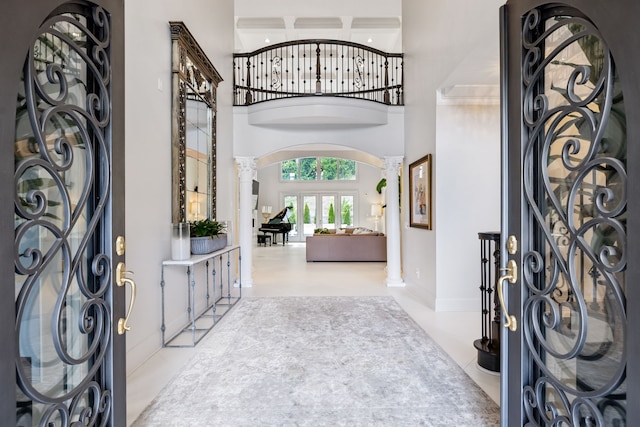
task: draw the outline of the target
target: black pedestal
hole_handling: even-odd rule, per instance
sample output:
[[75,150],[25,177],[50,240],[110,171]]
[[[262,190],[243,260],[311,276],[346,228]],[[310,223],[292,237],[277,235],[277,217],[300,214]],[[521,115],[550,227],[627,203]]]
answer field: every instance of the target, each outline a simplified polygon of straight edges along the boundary
[[474,341],[474,346],[478,352],[477,360],[479,366],[490,371],[495,372],[500,372],[500,355],[499,353],[500,349],[492,345],[490,341],[484,341],[479,339]]

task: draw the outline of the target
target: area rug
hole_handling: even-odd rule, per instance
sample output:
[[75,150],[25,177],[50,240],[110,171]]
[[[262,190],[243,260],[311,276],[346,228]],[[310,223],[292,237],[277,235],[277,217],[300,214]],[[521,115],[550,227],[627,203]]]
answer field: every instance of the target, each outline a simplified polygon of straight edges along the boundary
[[277,298],[244,298],[210,333],[197,347],[194,357],[137,419],[133,426],[457,426],[499,426],[499,408],[433,340],[423,331],[391,297],[281,297]]

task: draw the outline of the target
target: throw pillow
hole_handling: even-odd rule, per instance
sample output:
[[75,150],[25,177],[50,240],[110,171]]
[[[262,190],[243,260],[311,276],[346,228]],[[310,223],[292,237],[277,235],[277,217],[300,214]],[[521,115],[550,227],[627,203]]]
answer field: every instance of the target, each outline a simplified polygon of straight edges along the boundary
[[358,227],[354,229],[353,233],[354,235],[359,234],[369,234],[373,233],[373,231],[367,228],[362,227]]

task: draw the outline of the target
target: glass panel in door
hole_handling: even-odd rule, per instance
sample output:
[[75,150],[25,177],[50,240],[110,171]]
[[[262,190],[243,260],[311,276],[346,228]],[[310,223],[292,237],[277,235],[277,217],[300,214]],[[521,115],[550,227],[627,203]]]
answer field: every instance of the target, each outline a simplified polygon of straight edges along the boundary
[[[514,415],[521,406],[524,413],[509,417],[508,425],[519,425],[522,418],[525,425],[626,426],[627,398],[627,283],[627,148],[625,107],[615,63],[608,46],[594,24],[572,9],[540,8],[527,13],[524,25],[517,28],[522,34],[522,75],[523,99],[521,120],[513,122],[522,138],[513,138],[508,149],[522,154],[508,158],[522,160],[521,165],[508,164],[510,169],[520,172],[508,180],[510,211],[508,228],[517,236],[522,248],[506,256],[516,260],[521,256],[521,270],[517,275],[522,298],[510,298],[511,302],[523,300],[517,331],[507,333],[513,350],[522,343],[522,382],[509,380],[507,396],[520,396],[521,402],[508,400],[509,409]],[[521,219],[523,233],[518,235],[516,222]],[[512,207],[524,202],[521,215]],[[508,374],[513,376],[519,369],[515,364]],[[522,177],[522,190],[515,187],[520,181],[518,175]]]
[[335,209],[336,203],[336,197],[333,195],[322,195],[321,198],[321,217],[322,219],[321,228],[334,229],[336,228],[336,218],[337,218]]
[[354,207],[354,196],[341,195],[340,198],[341,209],[340,210],[341,215],[340,217],[341,227],[345,228],[348,227],[353,227]]
[[291,224],[291,230],[289,233],[289,239],[294,241],[298,240],[298,221],[299,221],[297,208],[298,204],[298,197],[293,195],[285,195],[284,198],[284,207],[290,207],[290,216],[288,220]]
[[316,214],[317,210],[316,209],[316,195],[305,195],[302,197],[303,205],[303,212],[304,236],[312,236],[316,227],[317,229]]
[[[112,236],[112,182],[121,180],[111,176],[112,135],[122,136],[112,123],[112,77],[110,65],[111,35],[110,15],[98,6],[83,6],[76,2],[65,6],[44,22],[31,42],[20,81],[0,83],[18,85],[16,108],[13,183],[2,183],[14,187],[13,211],[15,317],[15,330],[16,354],[12,355],[16,366],[16,424],[20,426],[43,425],[103,425],[123,423],[124,367],[119,376],[111,369],[114,365],[113,313],[121,310],[113,305]],[[114,387],[120,388],[123,394],[115,397]],[[5,417],[3,425],[15,424]],[[117,99],[113,104],[115,110],[122,101]]]

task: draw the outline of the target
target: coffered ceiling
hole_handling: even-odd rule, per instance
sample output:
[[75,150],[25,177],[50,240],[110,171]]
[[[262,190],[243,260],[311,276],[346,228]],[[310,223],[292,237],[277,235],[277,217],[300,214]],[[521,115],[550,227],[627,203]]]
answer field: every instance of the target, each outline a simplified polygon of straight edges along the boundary
[[386,0],[382,1],[368,0],[327,0],[320,2],[312,2],[301,0],[278,0],[267,2],[256,0],[235,0],[235,52],[249,52],[271,44],[300,39],[338,39],[368,45],[380,50],[393,53],[402,52],[402,35],[401,0]]

